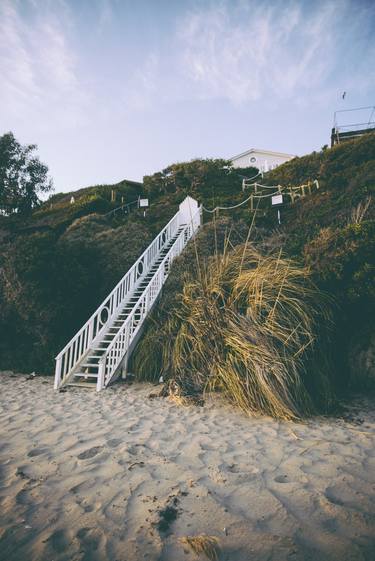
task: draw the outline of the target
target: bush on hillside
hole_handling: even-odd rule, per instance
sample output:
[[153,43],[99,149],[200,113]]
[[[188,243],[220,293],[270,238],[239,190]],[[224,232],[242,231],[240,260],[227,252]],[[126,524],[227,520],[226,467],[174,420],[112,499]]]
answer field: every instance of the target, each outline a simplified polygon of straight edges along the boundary
[[156,196],[165,195],[169,193],[178,193],[185,196],[188,194],[199,199],[210,202],[214,206],[222,201],[224,197],[241,194],[242,179],[242,175],[253,176],[258,172],[257,168],[248,168],[241,170],[233,168],[230,161],[221,159],[197,159],[189,162],[179,163],[173,164],[164,170],[149,176],[144,176],[144,186],[147,193],[151,196]]
[[312,285],[308,271],[280,255],[261,255],[253,246],[241,245],[217,255],[207,262],[198,259],[196,275],[186,277],[178,305],[172,308],[166,321],[159,323],[153,333],[149,331],[138,346],[135,362],[140,379],[162,374],[168,379],[172,379],[183,389],[219,390],[233,403],[248,413],[259,412],[286,419],[297,418],[318,409],[327,409],[332,403],[333,392],[327,362],[327,325],[331,319],[328,300]]
[[1,247],[0,299],[1,303],[0,320],[0,368],[17,368],[22,371],[35,370],[46,373],[53,373],[54,357],[89,317],[107,294],[113,288],[150,242],[151,237],[145,225],[127,223],[114,229],[104,218],[97,215],[90,215],[76,220],[61,237],[55,230],[19,236]]
[[[360,138],[337,145],[330,149],[314,152],[305,156],[297,157],[267,173],[265,179],[265,184],[298,185],[317,178],[320,182],[321,188],[333,190],[337,189],[343,191],[350,186],[358,186],[362,187],[374,181],[375,134],[369,134]],[[360,185],[356,182],[355,178],[360,179]]]
[[361,302],[367,306],[371,303],[375,303],[375,221],[370,221],[357,224],[349,224],[341,228],[327,228],[321,229],[317,236],[304,246],[304,254],[307,265],[311,267],[317,280],[327,288],[331,293],[335,293],[350,302],[357,303]]

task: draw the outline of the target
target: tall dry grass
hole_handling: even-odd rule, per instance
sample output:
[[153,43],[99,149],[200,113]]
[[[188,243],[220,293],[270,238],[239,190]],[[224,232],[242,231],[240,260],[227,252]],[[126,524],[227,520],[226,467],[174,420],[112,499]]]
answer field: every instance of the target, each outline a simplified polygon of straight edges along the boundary
[[[220,391],[234,404],[249,413],[261,412],[277,418],[292,419],[301,417],[329,404],[332,394],[327,365],[328,350],[326,332],[331,319],[329,303],[313,284],[308,270],[283,257],[281,252],[263,255],[252,244],[246,243],[229,250],[229,244],[225,244],[224,252],[200,263],[196,275],[185,282],[178,304],[170,313],[168,319],[143,342],[140,350],[138,366],[145,367],[159,355],[157,368],[168,378],[172,378],[183,388],[201,388],[203,392]],[[153,345],[157,341],[160,353]]]

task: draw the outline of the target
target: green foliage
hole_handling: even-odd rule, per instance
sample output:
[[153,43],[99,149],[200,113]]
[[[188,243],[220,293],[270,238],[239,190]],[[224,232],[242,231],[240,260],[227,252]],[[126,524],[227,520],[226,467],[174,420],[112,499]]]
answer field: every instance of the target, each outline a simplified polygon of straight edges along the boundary
[[349,187],[358,187],[358,181],[361,187],[365,187],[367,183],[373,182],[374,174],[375,134],[369,134],[355,140],[342,143],[333,147],[301,157],[297,157],[268,173],[265,178],[265,182],[269,184],[298,185],[313,179],[318,178],[323,189],[332,190],[344,190]]
[[40,203],[38,196],[40,193],[52,191],[52,181],[48,176],[48,169],[46,165],[41,162],[35,154],[37,147],[36,145],[28,145],[22,146],[15,138],[13,133],[9,132],[0,137],[0,208],[9,214],[15,212],[23,214],[28,213]]
[[320,284],[343,301],[350,302],[355,305],[374,306],[375,300],[375,221],[370,221],[353,224],[349,224],[341,228],[327,228],[321,229],[317,236],[304,246],[304,254],[306,263],[311,267]]
[[52,372],[54,356],[61,347],[85,319],[96,303],[96,287],[92,280],[92,273],[100,284],[101,270],[92,271],[97,256],[94,250],[82,252],[80,247],[72,247],[58,239],[54,232],[46,232],[25,236],[20,236],[12,243],[8,243],[7,251],[3,252],[2,273],[0,279],[0,290],[6,313],[0,320],[2,331],[0,346],[1,366],[17,368],[23,371],[29,369],[38,369],[43,372]]
[[255,168],[246,168],[246,170],[238,170],[232,167],[231,161],[220,159],[197,159],[189,162],[173,164],[164,170],[153,175],[144,177],[144,186],[147,193],[151,196],[156,197],[173,193],[179,194],[181,199],[188,194],[211,204],[215,205],[233,195],[238,196],[241,192],[242,178],[241,174],[250,177],[255,175],[259,171]]
[[82,325],[150,242],[152,237],[146,225],[129,223],[114,227],[104,218],[95,213],[75,220],[61,235],[58,230],[30,233],[18,233],[15,238],[7,238],[0,251],[0,299],[2,303],[0,313],[0,368],[17,368],[23,371],[30,369],[48,373],[53,373],[55,355]]

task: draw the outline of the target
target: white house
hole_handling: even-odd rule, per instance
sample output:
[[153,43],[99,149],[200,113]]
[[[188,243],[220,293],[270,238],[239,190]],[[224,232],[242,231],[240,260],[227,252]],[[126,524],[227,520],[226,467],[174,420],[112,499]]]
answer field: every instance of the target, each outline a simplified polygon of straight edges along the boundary
[[252,166],[257,168],[261,171],[265,172],[275,168],[280,165],[296,157],[295,155],[285,153],[269,151],[270,150],[262,150],[253,148],[234,157],[230,158],[235,168],[243,168]]

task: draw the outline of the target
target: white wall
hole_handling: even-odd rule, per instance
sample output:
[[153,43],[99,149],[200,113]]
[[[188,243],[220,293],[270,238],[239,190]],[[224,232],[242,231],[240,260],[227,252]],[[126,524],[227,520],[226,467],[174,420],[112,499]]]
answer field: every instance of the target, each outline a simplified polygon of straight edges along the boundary
[[[255,151],[241,157],[232,160],[234,168],[243,168],[251,166],[256,167],[261,171],[268,171],[292,159],[292,156],[285,156],[279,155],[265,154],[259,151]],[[256,161],[252,161],[254,157]]]

